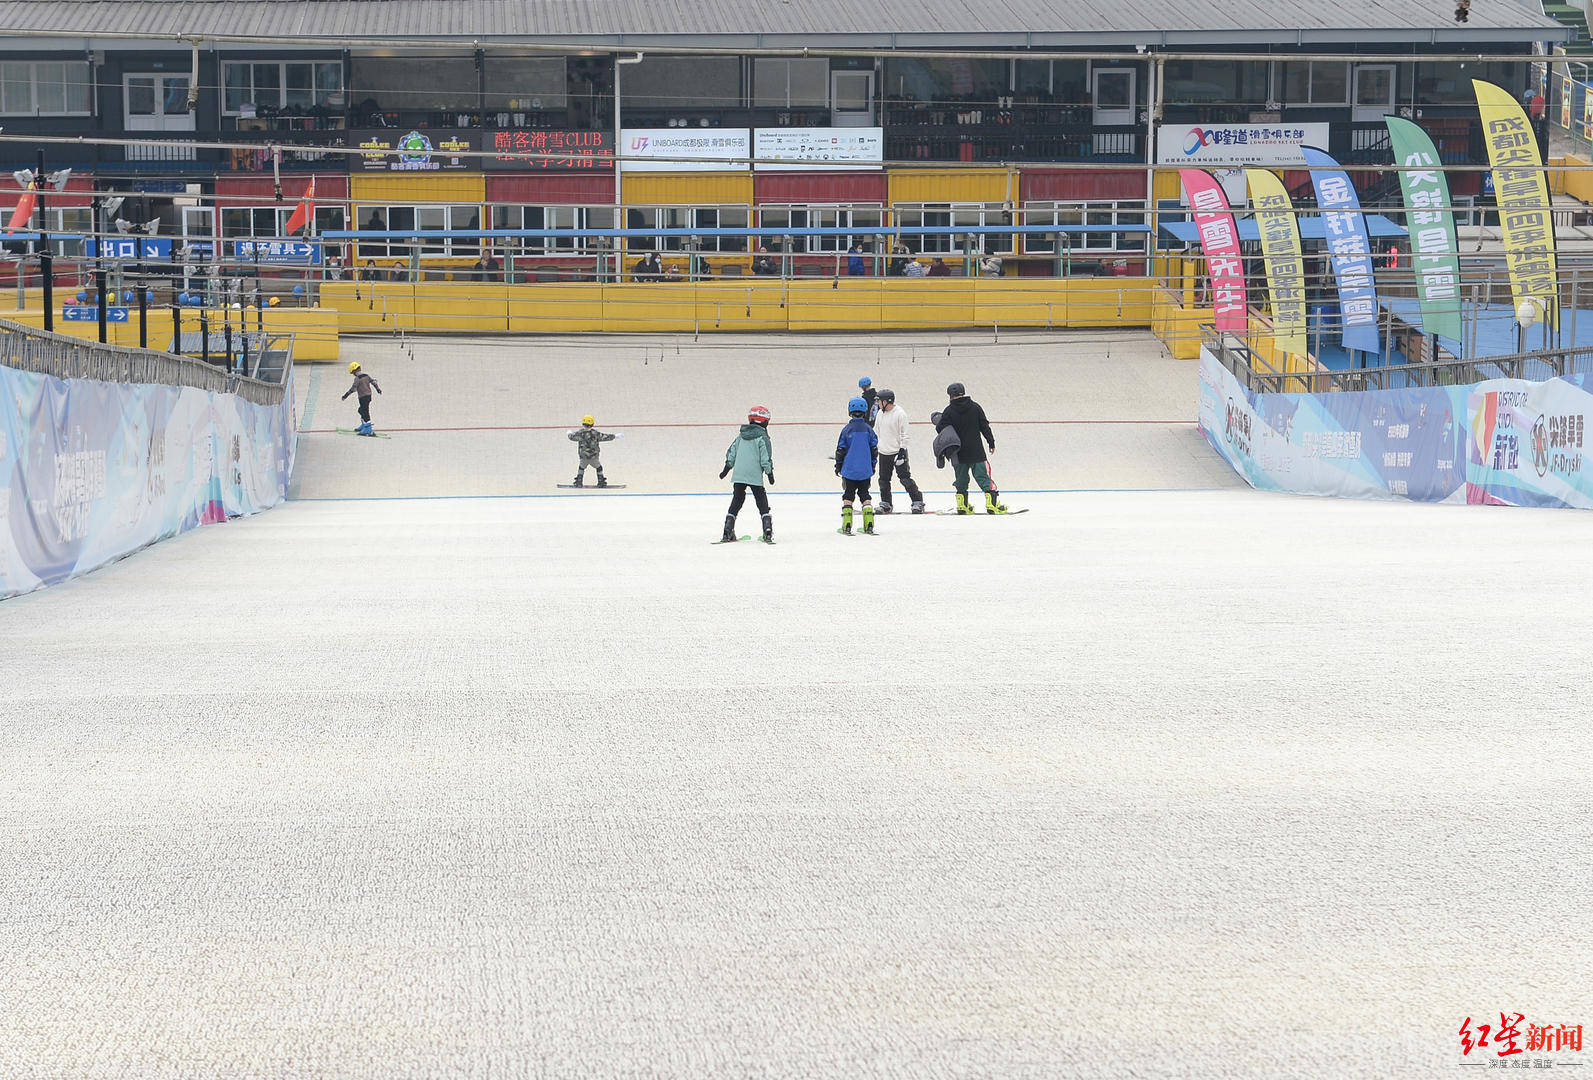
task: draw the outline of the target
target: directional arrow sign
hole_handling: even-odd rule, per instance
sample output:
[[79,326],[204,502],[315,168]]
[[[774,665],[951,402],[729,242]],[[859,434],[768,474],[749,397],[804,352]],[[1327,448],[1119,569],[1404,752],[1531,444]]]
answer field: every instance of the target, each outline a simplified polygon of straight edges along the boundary
[[[71,305],[63,308],[63,321],[98,322],[98,310],[96,306],[88,305]],[[106,309],[108,323],[128,323],[130,316],[130,308],[123,306],[111,306]]]

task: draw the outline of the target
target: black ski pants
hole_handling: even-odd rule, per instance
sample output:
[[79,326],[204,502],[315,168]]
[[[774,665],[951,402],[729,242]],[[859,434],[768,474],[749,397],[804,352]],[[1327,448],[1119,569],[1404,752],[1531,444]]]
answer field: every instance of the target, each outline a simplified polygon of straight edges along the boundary
[[920,503],[924,501],[921,491],[911,475],[905,450],[899,463],[895,454],[880,454],[878,472],[881,503],[887,505],[892,503],[891,481],[894,472],[912,503]]
[[734,486],[733,494],[728,513],[732,517],[738,515],[744,504],[747,492],[750,489],[760,514],[765,516],[771,513],[765,487],[761,485],[750,485],[737,482]]

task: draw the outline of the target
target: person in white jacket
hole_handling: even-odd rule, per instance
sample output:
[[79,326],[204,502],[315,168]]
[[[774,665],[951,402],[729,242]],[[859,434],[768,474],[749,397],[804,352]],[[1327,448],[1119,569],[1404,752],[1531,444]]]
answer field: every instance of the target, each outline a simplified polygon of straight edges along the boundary
[[926,512],[922,492],[912,478],[908,462],[908,421],[903,411],[896,406],[894,391],[881,388],[877,394],[879,410],[876,420],[876,432],[878,439],[878,480],[881,495],[877,513],[891,513],[891,480],[893,472],[900,481],[910,499],[913,515]]

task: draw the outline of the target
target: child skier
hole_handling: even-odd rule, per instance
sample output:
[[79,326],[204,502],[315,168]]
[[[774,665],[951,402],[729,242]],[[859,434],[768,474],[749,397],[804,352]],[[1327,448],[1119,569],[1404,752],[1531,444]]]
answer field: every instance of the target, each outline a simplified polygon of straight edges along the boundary
[[376,393],[382,393],[380,386],[372,376],[362,370],[361,365],[357,362],[351,362],[348,367],[348,371],[353,377],[353,383],[339,400],[345,400],[350,394],[357,393],[359,414],[361,422],[355,433],[365,436],[375,436],[370,415],[370,406],[373,388]]
[[733,496],[725,519],[721,543],[736,541],[736,520],[749,487],[761,516],[763,542],[773,545],[772,518],[764,483],[765,473],[769,487],[774,485],[771,444],[767,430],[771,414],[767,408],[756,404],[749,409],[747,420],[727,450],[724,467],[719,475],[720,480],[733,473]]
[[583,428],[579,431],[569,430],[566,434],[569,439],[578,443],[578,468],[572,487],[584,487],[584,473],[589,466],[595,468],[598,488],[609,487],[600,462],[600,443],[623,437],[623,433],[604,433],[595,429],[595,418],[589,414],[582,418]]
[[868,423],[869,404],[861,396],[851,398],[848,403],[849,421],[840,434],[835,455],[835,472],[843,481],[842,534],[853,535],[853,503],[855,497],[862,499],[863,533],[874,534],[874,512],[869,488],[874,472],[874,460],[879,439]]
[[879,405],[876,391],[872,386],[871,378],[865,376],[858,379],[859,394],[866,403],[866,419],[871,427],[875,425],[879,409]]

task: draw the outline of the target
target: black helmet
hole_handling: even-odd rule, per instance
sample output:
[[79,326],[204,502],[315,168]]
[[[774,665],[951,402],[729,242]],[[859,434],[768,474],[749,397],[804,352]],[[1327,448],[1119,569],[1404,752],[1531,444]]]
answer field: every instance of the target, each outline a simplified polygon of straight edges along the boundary
[[953,397],[963,396],[966,392],[963,384],[959,382],[955,382],[948,385],[947,390],[948,396]]
[[877,399],[883,403],[894,403],[895,399],[894,391],[890,389],[881,389],[877,391]]

